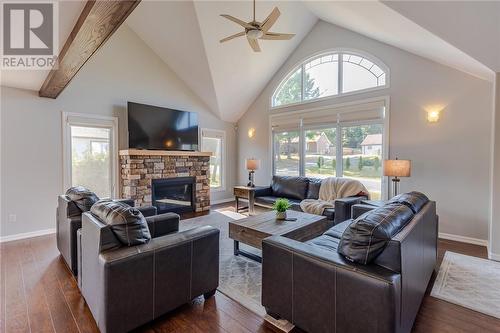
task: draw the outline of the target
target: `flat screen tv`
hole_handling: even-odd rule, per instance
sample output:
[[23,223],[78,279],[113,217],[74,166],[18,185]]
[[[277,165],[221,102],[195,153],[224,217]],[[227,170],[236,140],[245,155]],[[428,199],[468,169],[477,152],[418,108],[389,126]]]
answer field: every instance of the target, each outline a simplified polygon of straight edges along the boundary
[[198,151],[198,116],[196,112],[190,112],[129,102],[128,103],[128,123],[129,147],[137,149],[166,150],[173,150]]

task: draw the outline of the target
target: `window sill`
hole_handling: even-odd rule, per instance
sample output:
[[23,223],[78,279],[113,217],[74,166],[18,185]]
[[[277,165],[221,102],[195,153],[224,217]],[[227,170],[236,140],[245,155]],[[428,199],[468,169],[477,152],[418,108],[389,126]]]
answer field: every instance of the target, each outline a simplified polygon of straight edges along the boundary
[[215,193],[219,192],[223,192],[227,190],[226,189],[225,187],[211,187],[210,190],[210,192]]

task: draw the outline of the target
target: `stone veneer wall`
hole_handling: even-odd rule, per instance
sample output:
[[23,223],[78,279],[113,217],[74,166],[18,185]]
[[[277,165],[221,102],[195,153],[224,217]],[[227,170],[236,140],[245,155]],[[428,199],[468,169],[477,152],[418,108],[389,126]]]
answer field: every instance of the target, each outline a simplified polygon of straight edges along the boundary
[[134,199],[137,206],[144,206],[152,204],[151,180],[156,179],[182,177],[196,177],[196,181],[195,196],[196,200],[195,204],[197,212],[209,210],[210,206],[209,167],[209,156],[174,156],[170,155],[166,156],[151,155],[120,155],[121,173],[121,197]]

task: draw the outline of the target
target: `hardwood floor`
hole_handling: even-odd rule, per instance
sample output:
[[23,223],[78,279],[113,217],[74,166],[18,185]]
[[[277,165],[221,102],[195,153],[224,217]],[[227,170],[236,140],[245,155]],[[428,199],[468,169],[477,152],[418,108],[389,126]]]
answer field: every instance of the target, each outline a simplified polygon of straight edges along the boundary
[[[1,271],[0,276],[1,287],[0,318],[0,331],[8,333],[13,332],[99,332],[85,302],[79,292],[75,280],[65,265],[57,250],[55,235],[39,237],[0,244]],[[202,297],[136,330],[138,332],[158,332],[167,333],[190,332],[274,332],[260,317],[224,295],[218,292],[211,299],[204,301]],[[426,295],[414,327],[414,332],[500,332],[500,320]],[[485,247],[443,240],[439,240],[439,263],[443,257],[446,250],[484,258],[487,254]],[[231,204],[217,205],[217,209],[232,209]]]

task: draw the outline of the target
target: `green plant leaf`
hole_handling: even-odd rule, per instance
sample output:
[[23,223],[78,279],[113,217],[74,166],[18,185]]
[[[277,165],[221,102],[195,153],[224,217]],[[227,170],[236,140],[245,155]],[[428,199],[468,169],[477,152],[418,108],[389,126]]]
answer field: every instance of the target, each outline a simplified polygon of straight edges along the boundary
[[287,198],[278,198],[274,203],[272,208],[278,212],[284,212],[291,207],[291,205]]

